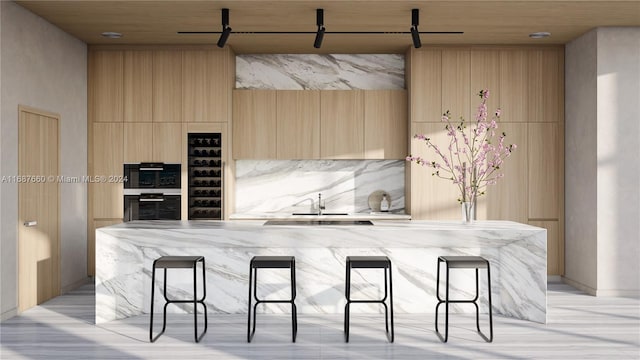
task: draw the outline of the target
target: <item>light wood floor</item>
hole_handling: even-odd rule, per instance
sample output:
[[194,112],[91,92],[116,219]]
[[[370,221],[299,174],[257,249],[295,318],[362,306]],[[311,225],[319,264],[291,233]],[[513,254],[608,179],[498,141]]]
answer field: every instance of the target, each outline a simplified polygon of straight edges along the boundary
[[268,359],[525,359],[640,359],[640,299],[591,297],[563,284],[549,284],[548,311],[548,324],[539,324],[496,316],[494,320],[494,343],[486,343],[474,332],[474,317],[467,315],[452,315],[448,344],[441,343],[433,330],[433,314],[396,316],[396,342],[389,345],[384,334],[384,321],[382,316],[356,314],[352,319],[350,344],[344,343],[342,332],[342,315],[318,316],[300,315],[298,338],[296,344],[291,343],[290,317],[285,315],[258,315],[258,327],[252,344],[246,344],[246,317],[242,315],[210,315],[209,330],[199,345],[193,342],[192,315],[171,315],[165,334],[154,344],[148,342],[148,316],[141,316],[97,326],[94,323],[94,286],[86,286],[50,301],[0,324],[0,359]]

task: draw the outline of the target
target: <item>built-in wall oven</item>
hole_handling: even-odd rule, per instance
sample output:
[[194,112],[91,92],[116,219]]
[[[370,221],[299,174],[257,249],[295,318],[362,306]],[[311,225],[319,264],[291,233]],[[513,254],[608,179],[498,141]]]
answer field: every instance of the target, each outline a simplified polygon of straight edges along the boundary
[[139,164],[124,164],[124,173],[128,180],[124,187],[124,221],[141,220],[181,220],[181,214],[181,164],[141,163]]

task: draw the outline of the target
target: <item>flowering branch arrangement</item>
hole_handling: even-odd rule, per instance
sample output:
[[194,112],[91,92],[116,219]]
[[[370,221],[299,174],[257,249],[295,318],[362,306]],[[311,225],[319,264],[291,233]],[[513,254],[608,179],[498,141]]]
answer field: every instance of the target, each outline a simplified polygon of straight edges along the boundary
[[477,109],[474,126],[469,133],[467,129],[467,123],[462,116],[459,123],[452,123],[449,110],[442,115],[442,121],[447,123],[445,128],[450,139],[447,151],[442,150],[423,134],[416,134],[413,138],[425,141],[427,147],[435,152],[436,160],[428,160],[418,156],[409,155],[406,160],[425,166],[431,167],[435,170],[431,175],[450,180],[459,187],[461,195],[458,201],[462,203],[475,203],[477,197],[485,195],[487,185],[493,185],[505,175],[500,172],[501,166],[507,157],[517,148],[516,144],[504,145],[506,135],[504,132],[497,134],[497,121],[500,117],[502,111],[498,108],[491,118],[488,117],[486,101],[489,97],[489,89],[479,91],[481,102]]

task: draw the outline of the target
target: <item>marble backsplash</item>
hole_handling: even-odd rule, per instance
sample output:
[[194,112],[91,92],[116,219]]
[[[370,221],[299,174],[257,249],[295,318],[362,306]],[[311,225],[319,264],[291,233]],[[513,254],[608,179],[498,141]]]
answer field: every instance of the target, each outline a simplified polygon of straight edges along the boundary
[[391,200],[391,211],[403,213],[405,205],[404,197],[405,161],[401,160],[237,160],[236,165],[236,213],[284,213],[317,211],[318,193],[321,193],[326,207],[325,212],[337,212],[358,213],[371,211],[368,201],[370,195],[377,191],[383,191],[388,194]]
[[357,89],[372,90],[405,89],[405,62],[404,55],[396,54],[261,54],[257,55],[236,55],[236,88],[241,89],[313,90],[346,90]]

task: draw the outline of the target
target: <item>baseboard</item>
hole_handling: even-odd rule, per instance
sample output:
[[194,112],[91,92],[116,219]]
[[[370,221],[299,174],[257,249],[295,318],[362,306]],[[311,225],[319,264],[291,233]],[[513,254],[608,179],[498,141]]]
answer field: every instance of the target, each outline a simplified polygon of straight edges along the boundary
[[61,294],[64,294],[87,284],[91,283],[94,279],[90,277],[86,277],[79,280],[71,284],[63,286],[61,289]]
[[562,283],[562,280],[560,275],[547,275],[547,283]]
[[589,286],[568,278],[564,276],[561,277],[562,282],[579,290],[583,291],[588,294],[593,296],[597,296],[597,289],[595,289]]
[[13,308],[1,314],[0,315],[0,322],[4,321],[13,317],[17,315],[18,314],[17,309],[18,308]]
[[619,297],[636,298],[640,299],[640,290],[634,290],[612,289],[595,289],[591,287],[581,283],[574,280],[569,279],[563,276],[561,278],[563,282],[577,289],[585,292],[590,295],[604,297]]

